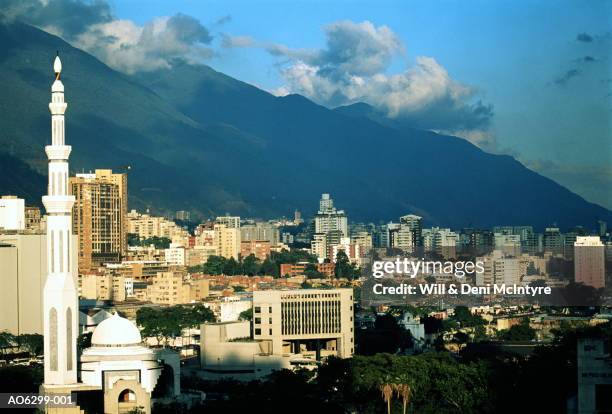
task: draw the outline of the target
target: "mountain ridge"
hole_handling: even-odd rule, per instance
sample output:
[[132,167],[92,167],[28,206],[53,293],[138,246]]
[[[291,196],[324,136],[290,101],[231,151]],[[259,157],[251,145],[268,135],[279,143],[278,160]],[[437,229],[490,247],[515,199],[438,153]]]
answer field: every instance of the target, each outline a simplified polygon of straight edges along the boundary
[[[174,62],[172,69],[128,76],[115,71],[90,55],[45,32],[20,23],[0,25],[0,40],[13,46],[0,53],[0,66],[10,90],[0,100],[6,126],[7,133],[0,136],[0,146],[13,149],[12,156],[31,165],[40,174],[45,174],[44,145],[48,137],[48,107],[52,52],[59,49],[64,63],[67,103],[67,140],[74,150],[71,160],[72,170],[133,166],[129,176],[130,208],[150,207],[155,211],[190,210],[202,218],[228,213],[265,218],[290,214],[297,207],[307,215],[315,212],[320,192],[331,192],[338,206],[346,210],[352,220],[387,221],[408,213],[422,214],[429,224],[455,227],[529,224],[541,228],[554,222],[567,227],[579,224],[590,225],[599,219],[612,220],[612,212],[585,200],[551,180],[528,169],[511,157],[489,154],[462,139],[414,129],[396,129],[362,116],[355,116],[318,105],[299,95],[278,97],[202,65]],[[0,193],[15,192],[8,181],[0,185]]]

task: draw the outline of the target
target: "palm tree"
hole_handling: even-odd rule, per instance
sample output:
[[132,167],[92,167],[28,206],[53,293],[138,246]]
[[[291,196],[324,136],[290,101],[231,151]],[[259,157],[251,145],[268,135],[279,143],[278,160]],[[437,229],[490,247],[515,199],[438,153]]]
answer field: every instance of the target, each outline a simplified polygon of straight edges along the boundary
[[386,402],[387,406],[387,414],[391,414],[391,402],[393,395],[393,388],[392,384],[388,383],[380,384],[380,388],[383,399]]
[[393,387],[397,396],[397,397],[402,399],[403,409],[403,414],[406,414],[407,410],[407,407],[410,401],[410,397],[411,391],[410,385],[406,383],[401,383],[403,384],[393,384]]

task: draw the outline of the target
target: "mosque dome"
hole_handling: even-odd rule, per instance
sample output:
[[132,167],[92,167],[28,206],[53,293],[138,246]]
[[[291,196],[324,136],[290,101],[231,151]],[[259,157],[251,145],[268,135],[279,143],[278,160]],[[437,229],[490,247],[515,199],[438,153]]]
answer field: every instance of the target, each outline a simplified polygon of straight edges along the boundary
[[94,330],[91,340],[92,346],[110,346],[114,347],[123,346],[131,346],[140,344],[142,340],[139,330],[134,323],[125,318],[121,317],[116,312],[114,315],[100,323]]

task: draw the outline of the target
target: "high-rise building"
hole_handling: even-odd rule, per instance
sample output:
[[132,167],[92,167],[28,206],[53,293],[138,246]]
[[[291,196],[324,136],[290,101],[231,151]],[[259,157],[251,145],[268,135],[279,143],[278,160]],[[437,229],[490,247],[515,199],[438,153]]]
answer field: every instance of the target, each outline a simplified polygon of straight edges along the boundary
[[303,223],[304,221],[302,218],[301,212],[300,211],[296,209],[294,212],[294,223],[295,225],[299,225]]
[[215,244],[218,254],[223,257],[228,258],[232,257],[238,261],[241,246],[240,227],[229,227],[225,224],[215,224],[214,226]]
[[400,217],[400,224],[408,228],[412,232],[413,236],[413,246],[419,247],[423,246],[422,233],[423,225],[422,221],[422,217],[413,214],[410,214]]
[[520,283],[520,263],[519,259],[515,258],[504,257],[501,251],[496,250],[486,256],[477,258],[477,260],[483,263],[484,272],[476,272],[476,285],[481,286],[496,284],[504,284],[511,285]]
[[605,270],[604,245],[598,236],[578,236],[574,244],[574,256],[575,278],[576,283],[581,283],[596,288],[601,288],[605,287]]
[[220,216],[215,219],[215,224],[225,225],[227,228],[240,229],[241,223],[240,217],[236,216]]
[[551,228],[546,228],[543,237],[543,246],[545,252],[550,252],[554,254],[563,254],[564,248],[563,236],[560,231],[558,227],[549,227]]
[[64,129],[64,115],[67,105],[64,101],[64,87],[60,78],[62,68],[60,58],[56,57],[54,64],[55,80],[52,85],[52,98],[49,108],[52,115],[52,136],[51,145],[47,145],[45,149],[49,161],[48,194],[42,198],[47,214],[46,230],[47,234],[47,269],[48,275],[45,282],[43,293],[44,369],[44,379],[43,388],[49,388],[77,384],[77,355],[76,340],[78,333],[78,320],[79,316],[77,292],[74,276],[77,272],[71,259],[72,246],[72,208],[76,198],[69,194],[68,181],[69,170],[68,163],[71,147],[65,144]]
[[191,215],[189,211],[181,210],[180,211],[176,211],[175,216],[175,217],[177,220],[186,221],[190,221],[191,217]]
[[113,174],[111,170],[97,170],[92,174],[78,174],[70,179],[71,190],[75,198],[75,204],[73,210],[73,225],[76,232],[79,236],[79,267],[83,270],[91,269],[107,262],[119,262],[127,250],[127,198],[127,174]]
[[0,231],[6,230],[13,231],[17,231],[25,229],[25,207],[24,200],[15,196],[7,195],[0,197]]
[[333,199],[327,194],[323,194],[319,203],[320,205],[319,210],[315,217],[314,224],[315,226],[314,233],[326,233],[337,230],[342,232],[342,237],[349,237],[348,226],[348,220],[347,216],[343,210],[337,210],[334,206]]

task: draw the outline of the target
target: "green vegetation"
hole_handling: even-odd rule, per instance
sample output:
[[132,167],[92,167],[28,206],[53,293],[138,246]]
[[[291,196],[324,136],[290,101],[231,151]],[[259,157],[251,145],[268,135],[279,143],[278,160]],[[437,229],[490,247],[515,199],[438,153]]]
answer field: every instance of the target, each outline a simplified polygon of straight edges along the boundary
[[577,338],[581,335],[605,335],[612,340],[612,325],[608,324],[594,328],[562,329],[555,332],[556,337],[552,343],[540,347],[529,357],[515,355],[509,356],[499,351],[492,354],[479,353],[470,357],[462,353],[459,359],[446,352],[432,352],[414,356],[406,356],[381,353],[371,356],[357,355],[350,359],[329,358],[315,372],[286,370],[274,372],[264,381],[239,382],[227,381],[206,381],[192,377],[183,377],[183,386],[223,397],[207,401],[203,407],[193,407],[190,411],[184,407],[155,406],[153,412],[157,414],[175,412],[189,413],[206,412],[211,414],[233,412],[251,412],[255,406],[257,412],[338,413],[383,414],[417,413],[421,414],[488,413],[504,414],[530,412],[565,412],[567,399],[576,392],[576,363]]
[[530,341],[535,339],[535,330],[529,326],[529,321],[526,317],[520,324],[513,326],[506,330],[502,330],[498,332],[498,337],[503,340],[508,341]]
[[336,278],[346,278],[350,280],[359,278],[360,273],[355,265],[351,264],[348,257],[344,251],[340,250],[336,256],[336,264],[334,272]]
[[14,335],[5,330],[0,333],[0,355],[5,355],[15,351],[17,349],[24,351],[33,356],[42,354],[44,345],[43,336],[39,334],[30,334]]
[[256,275],[270,275],[276,278],[281,277],[280,272],[280,264],[304,262],[316,263],[316,257],[305,251],[296,249],[289,251],[285,249],[280,252],[271,252],[270,256],[263,261],[260,260],[253,255],[250,255],[244,258],[240,257],[238,261],[233,258],[226,259],[220,256],[210,256],[205,264],[191,267],[188,270],[193,273],[201,273],[215,275],[247,275],[251,276]]
[[160,308],[150,307],[146,307],[140,308],[137,312],[137,323],[141,328],[142,335],[145,337],[155,337],[158,344],[163,344],[167,346],[170,339],[180,336],[183,330],[187,328],[195,328],[205,322],[213,322],[215,319],[213,312],[202,304],[198,304],[194,306],[176,306]]
[[169,238],[163,237],[159,237],[155,236],[148,238],[139,238],[138,235],[129,233],[128,236],[128,246],[142,246],[144,247],[152,245],[157,249],[165,249],[170,247],[171,241]]

